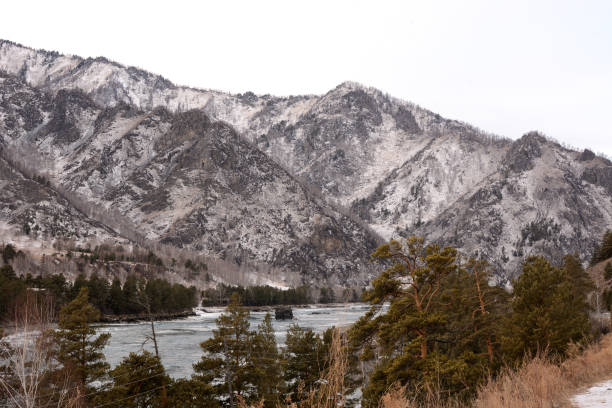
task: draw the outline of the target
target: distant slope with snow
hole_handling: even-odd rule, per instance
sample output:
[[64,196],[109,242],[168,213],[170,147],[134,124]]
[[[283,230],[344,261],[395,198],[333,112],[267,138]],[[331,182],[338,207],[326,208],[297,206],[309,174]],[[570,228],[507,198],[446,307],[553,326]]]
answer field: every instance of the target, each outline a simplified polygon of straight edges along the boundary
[[[587,151],[581,153],[569,150],[535,133],[514,141],[494,136],[459,121],[447,119],[411,103],[393,98],[375,89],[347,81],[325,94],[287,97],[259,96],[249,92],[237,95],[177,86],[157,75],[100,58],[84,58],[31,49],[6,41],[0,41],[0,69],[57,98],[68,89],[79,89],[96,105],[103,108],[126,107],[138,112],[111,120],[113,129],[91,130],[88,106],[73,120],[63,147],[47,138],[38,146],[56,157],[57,176],[85,194],[105,196],[114,188],[116,197],[106,202],[128,211],[132,198],[145,192],[121,184],[130,177],[140,177],[133,185],[147,181],[152,189],[162,188],[166,179],[176,180],[166,201],[174,203],[177,213],[164,215],[165,221],[156,221],[156,215],[132,213],[133,218],[147,226],[150,236],[175,241],[174,231],[186,231],[197,219],[181,224],[183,204],[193,201],[196,170],[174,176],[175,160],[191,151],[193,139],[155,147],[156,136],[132,137],[144,130],[166,134],[174,119],[165,119],[148,125],[162,106],[172,118],[194,108],[204,113],[213,122],[224,121],[240,134],[240,150],[227,155],[238,162],[244,151],[255,158],[262,151],[276,169],[287,171],[273,190],[256,194],[251,208],[283,208],[275,217],[307,218],[269,197],[285,197],[293,182],[306,187],[323,207],[353,213],[385,238],[417,233],[440,242],[456,245],[467,253],[485,255],[495,260],[500,277],[514,276],[523,257],[533,253],[556,255],[574,251],[585,259],[605,229],[612,228],[612,163]],[[64,169],[81,151],[96,157],[111,157],[108,168],[88,170],[87,183],[80,183],[74,169]],[[226,224],[224,232],[209,239],[216,242],[231,240],[237,248],[270,260],[278,255],[263,255],[258,239],[228,236]],[[26,139],[32,139],[37,110],[48,116],[43,98],[19,126],[27,131]],[[229,167],[225,171],[219,185],[232,190],[232,179],[243,177],[244,168]],[[189,160],[199,160],[207,154],[197,143]],[[346,230],[359,230],[336,216],[332,217]],[[253,238],[251,225],[237,224],[236,233],[242,228]],[[112,157],[119,143],[124,158]],[[296,232],[297,240],[284,242],[311,242]],[[170,168],[159,163],[161,156],[171,163]],[[234,208],[231,200],[222,205]],[[260,229],[266,236],[274,233]],[[283,231],[278,224],[273,231]]]

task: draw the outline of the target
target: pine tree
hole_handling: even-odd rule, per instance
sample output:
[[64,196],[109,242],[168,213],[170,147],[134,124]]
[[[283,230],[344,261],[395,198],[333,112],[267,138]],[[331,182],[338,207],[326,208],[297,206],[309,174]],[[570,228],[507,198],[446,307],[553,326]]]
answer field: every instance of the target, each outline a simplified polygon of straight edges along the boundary
[[58,359],[80,382],[83,387],[94,381],[103,379],[107,374],[109,366],[106,362],[102,351],[110,339],[110,334],[106,333],[96,336],[96,331],[90,324],[99,319],[100,312],[88,303],[88,289],[82,287],[77,297],[72,301],[61,308],[58,329],[55,333],[58,349]]
[[[506,315],[509,311],[508,304],[509,297],[506,291],[499,287],[490,285],[491,277],[491,270],[487,261],[470,258],[465,266],[468,277],[463,293],[465,297],[462,302],[452,302],[453,307],[458,303],[467,305],[469,320],[472,327],[472,336],[464,336],[463,341],[480,343],[479,349],[484,349],[486,344],[487,356],[491,365],[499,362],[498,337],[499,326],[501,321],[498,317]],[[458,275],[463,277],[463,271],[459,270]],[[458,320],[457,316],[450,321]],[[460,277],[460,281],[466,278]],[[454,310],[455,315],[458,310]]]
[[311,329],[302,328],[295,324],[288,329],[285,343],[283,372],[285,381],[288,385],[288,394],[293,402],[303,400],[307,394],[313,391],[317,386],[317,382],[322,378],[322,374],[325,368],[328,354],[328,348],[319,335],[318,335]]
[[106,308],[107,304],[107,300],[110,288],[108,282],[105,278],[100,277],[96,271],[90,277],[87,283],[87,287],[89,288],[89,299],[90,303],[103,313],[107,313],[108,311]]
[[566,255],[563,259],[562,269],[565,273],[570,282],[574,287],[574,289],[579,296],[585,298],[595,289],[595,285],[590,277],[583,267],[578,257],[574,255]]
[[125,301],[123,295],[120,279],[114,278],[111,285],[109,292],[108,301],[108,308],[111,310],[113,314],[119,314],[124,313],[125,307]]
[[591,260],[591,266],[603,261],[608,260],[606,259],[612,258],[612,231],[608,230],[603,236],[601,244],[597,246],[594,251],[593,256]]
[[167,376],[159,358],[147,351],[143,351],[141,354],[131,353],[116,367],[110,371],[110,376],[113,382],[112,388],[106,392],[97,394],[93,404],[98,405],[109,404],[115,401],[121,400],[121,406],[125,408],[140,408],[161,406],[161,401],[160,394],[162,387],[170,382],[170,378]]
[[[411,237],[404,242],[392,241],[379,247],[372,256],[387,267],[372,283],[372,289],[364,293],[364,299],[370,302],[372,308],[350,329],[351,349],[364,362],[371,362],[374,366],[368,381],[363,388],[362,406],[377,406],[380,396],[395,383],[408,386],[415,391],[415,398],[421,398],[419,391],[436,390],[442,395],[467,400],[472,396],[487,373],[499,364],[495,352],[494,322],[498,319],[505,300],[499,289],[488,288],[486,264],[474,260],[464,268],[457,263],[458,255],[454,248],[431,245],[425,246],[423,238]],[[388,303],[388,309],[383,314],[383,304]]]
[[14,246],[10,244],[6,244],[3,248],[2,253],[2,258],[4,263],[7,264],[14,258],[17,256],[17,252],[15,250]]
[[564,355],[570,342],[580,342],[588,336],[590,329],[588,314],[588,307],[585,294],[578,290],[574,284],[572,277],[566,270],[553,267],[548,260],[542,257],[531,257],[524,262],[522,274],[514,284],[512,304],[512,313],[504,327],[502,341],[502,347],[506,356],[517,361],[523,358],[526,353],[532,355],[540,351],[547,351],[556,355]]
[[179,379],[174,381],[169,388],[168,402],[167,407],[194,408],[217,408],[221,405],[219,401],[215,396],[215,390],[211,384],[194,377],[190,379]]
[[213,337],[201,343],[201,347],[205,353],[199,362],[194,364],[195,378],[205,383],[213,384],[214,394],[221,400],[224,405],[232,407],[236,406],[238,396],[249,402],[254,401],[256,394],[257,374],[253,362],[255,332],[250,330],[249,319],[249,311],[239,305],[239,295],[234,294],[226,310],[217,320],[217,329],[213,330]]
[[283,387],[282,376],[280,364],[280,356],[277,346],[270,313],[266,313],[264,320],[259,326],[255,338],[255,348],[253,356],[254,364],[256,375],[257,399],[264,399],[264,407],[276,407],[280,402],[279,394]]
[[124,282],[122,290],[125,309],[124,313],[131,314],[141,313],[145,310],[139,302],[139,299],[141,299],[141,294],[140,283],[137,277],[133,275],[129,275]]

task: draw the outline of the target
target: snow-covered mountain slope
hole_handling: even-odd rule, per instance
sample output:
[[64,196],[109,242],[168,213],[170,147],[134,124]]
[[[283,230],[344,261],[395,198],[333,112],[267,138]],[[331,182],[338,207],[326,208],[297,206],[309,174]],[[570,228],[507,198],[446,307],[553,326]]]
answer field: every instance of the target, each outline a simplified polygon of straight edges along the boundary
[[[29,49],[10,42],[0,41],[0,69],[60,98],[67,89],[80,89],[99,106],[107,108],[125,105],[135,110],[134,116],[115,120],[113,126],[130,128],[131,123],[163,106],[170,116],[195,108],[205,112],[210,119],[228,123],[239,132],[246,146],[255,147],[309,188],[320,191],[325,200],[350,209],[385,238],[414,233],[459,246],[466,252],[499,256],[498,272],[511,276],[524,255],[537,252],[552,254],[576,251],[585,259],[604,230],[612,227],[610,213],[612,206],[612,164],[603,158],[568,150],[551,141],[532,135],[516,141],[493,136],[461,122],[446,119],[413,104],[390,97],[377,90],[352,83],[344,83],[324,95],[281,97],[255,95],[249,92],[237,95],[177,86],[158,76],[100,58],[88,59]],[[111,190],[118,197],[105,201],[105,205],[116,205],[127,211],[130,196],[136,194],[123,185],[124,177],[137,177],[127,168],[153,166],[159,173],[158,157],[171,152],[152,149],[152,137],[139,147],[137,164],[126,165],[119,161],[105,170],[110,176],[100,179],[93,169],[90,183],[81,185],[73,171],[66,175],[63,166],[75,162],[74,153],[58,153],[59,140],[51,147],[39,144],[62,159],[55,171],[82,193],[107,196]],[[73,121],[73,127],[87,134],[77,142],[85,151],[92,142],[100,152],[123,139],[118,131],[102,137]],[[37,114],[33,112],[20,124],[29,127]],[[180,192],[173,190],[171,194],[191,197],[188,186]],[[164,239],[173,240],[171,233],[153,228]],[[186,149],[190,142],[180,147],[172,143],[162,149]],[[146,214],[133,213],[135,219],[147,223]],[[269,206],[269,199],[255,199],[256,205]],[[156,132],[165,133],[163,126],[173,126],[169,118]],[[177,186],[190,177],[177,175]]]
[[562,147],[532,131],[513,143],[501,162],[498,170],[485,178],[472,190],[461,197],[437,217],[414,229],[407,228],[406,233],[426,234],[432,239],[447,242],[469,253],[478,254],[496,262],[497,270],[506,270],[511,275],[520,270],[520,262],[527,256],[544,254],[555,260],[560,260],[565,253],[576,253],[585,258],[592,251],[594,244],[612,224],[612,162],[588,152],[582,154]]
[[301,274],[306,282],[314,281],[350,285],[363,284],[369,277],[368,255],[375,247],[374,237],[367,230],[335,210],[319,197],[312,194],[289,174],[243,138],[229,125],[211,119],[200,110],[172,113],[161,107],[147,112],[122,103],[102,109],[80,90],[61,90],[50,96],[7,74],[0,82],[0,135],[7,146],[26,145],[46,157],[37,164],[38,170],[49,174],[52,181],[100,206],[119,212],[136,225],[148,239],[201,251],[206,254],[240,263],[250,261],[264,262],[275,268]]
[[108,240],[121,241],[116,233],[102,224],[91,219],[71,205],[69,201],[47,186],[43,180],[37,181],[26,177],[6,161],[0,158],[0,219],[0,242],[11,242],[12,236],[23,235],[22,240],[31,241],[51,241],[56,237],[72,237],[76,242],[94,239],[100,241]]
[[122,102],[143,110],[150,110],[161,105],[172,112],[201,109],[212,118],[229,123],[246,138],[295,175],[318,187],[329,197],[346,206],[371,194],[380,181],[402,166],[408,159],[428,145],[432,138],[451,135],[490,143],[492,137],[465,124],[445,119],[416,105],[392,98],[375,89],[348,82],[321,96],[274,97],[269,95],[257,96],[249,92],[237,95],[176,86],[160,77],[132,67],[126,67],[102,58],[88,59],[29,49],[7,41],[0,41],[0,69],[19,77],[31,85],[56,93],[63,89],[81,89],[101,106],[110,107]]

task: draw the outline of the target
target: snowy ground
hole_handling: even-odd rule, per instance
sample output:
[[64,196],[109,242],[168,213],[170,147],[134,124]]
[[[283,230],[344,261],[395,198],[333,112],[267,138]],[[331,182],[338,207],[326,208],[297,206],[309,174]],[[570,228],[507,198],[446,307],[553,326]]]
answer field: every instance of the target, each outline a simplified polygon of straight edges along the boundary
[[608,380],[597,384],[591,387],[585,391],[573,397],[572,402],[577,408],[593,408],[612,407],[612,380]]

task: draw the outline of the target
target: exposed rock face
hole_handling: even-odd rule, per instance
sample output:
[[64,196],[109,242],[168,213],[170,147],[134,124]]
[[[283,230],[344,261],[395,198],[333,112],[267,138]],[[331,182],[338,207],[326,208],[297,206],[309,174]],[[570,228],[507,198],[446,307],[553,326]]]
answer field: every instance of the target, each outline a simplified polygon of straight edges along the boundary
[[[173,114],[162,108],[147,112],[122,104],[102,109],[79,90],[60,91],[51,98],[13,78],[7,78],[0,85],[1,95],[27,95],[28,101],[19,101],[0,111],[1,118],[11,118],[11,123],[26,123],[27,116],[17,108],[36,99],[42,101],[31,105],[51,108],[39,110],[40,123],[28,131],[24,126],[2,136],[6,144],[27,143],[49,160],[41,160],[37,169],[49,173],[52,181],[80,194],[99,206],[116,210],[133,222],[151,240],[197,250],[208,255],[241,263],[250,260],[266,263],[275,268],[299,274],[305,282],[327,282],[358,285],[371,278],[367,255],[377,246],[373,236],[366,230],[332,208],[320,198],[311,194],[289,174],[243,138],[229,125],[210,119],[203,111],[195,110]],[[0,121],[0,129],[8,128],[6,121]]]
[[[500,169],[481,181],[474,190],[463,196],[433,220],[416,229],[417,234],[426,234],[433,239],[451,243],[470,254],[479,255],[495,261],[498,271],[507,271],[503,278],[515,275],[520,269],[521,262],[526,256],[544,254],[558,262],[565,253],[577,253],[585,259],[605,231],[612,226],[612,196],[606,185],[611,179],[612,163],[597,156],[586,168],[578,159],[581,154],[564,148],[537,135],[530,134],[516,141],[508,152]],[[585,181],[585,174],[594,174],[594,181]]]
[[116,233],[105,226],[90,219],[84,214],[72,207],[69,202],[43,183],[26,178],[4,160],[0,158],[0,223],[0,242],[14,234],[19,233],[26,234],[28,239],[37,240],[51,240],[56,237],[72,237],[76,239],[98,238],[103,240],[117,237]]
[[[225,257],[254,257],[271,264],[324,275],[347,276],[365,259],[372,242],[367,232],[328,206],[331,201],[351,209],[385,238],[414,233],[496,259],[500,277],[513,276],[524,256],[542,252],[553,256],[574,251],[586,258],[605,229],[612,228],[612,163],[588,151],[575,153],[533,131],[516,141],[494,137],[461,122],[444,119],[437,114],[355,83],[343,83],[323,96],[263,97],[248,93],[236,95],[176,86],[158,76],[100,58],[90,59],[32,50],[9,42],[0,42],[0,68],[11,75],[3,77],[2,134],[11,139],[36,142],[40,150],[55,158],[54,173],[59,182],[131,217],[152,239],[197,248]],[[80,99],[85,93],[100,109]]]
[[278,320],[282,320],[293,319],[293,315],[292,310],[290,307],[278,307],[276,308],[275,309],[275,319]]

